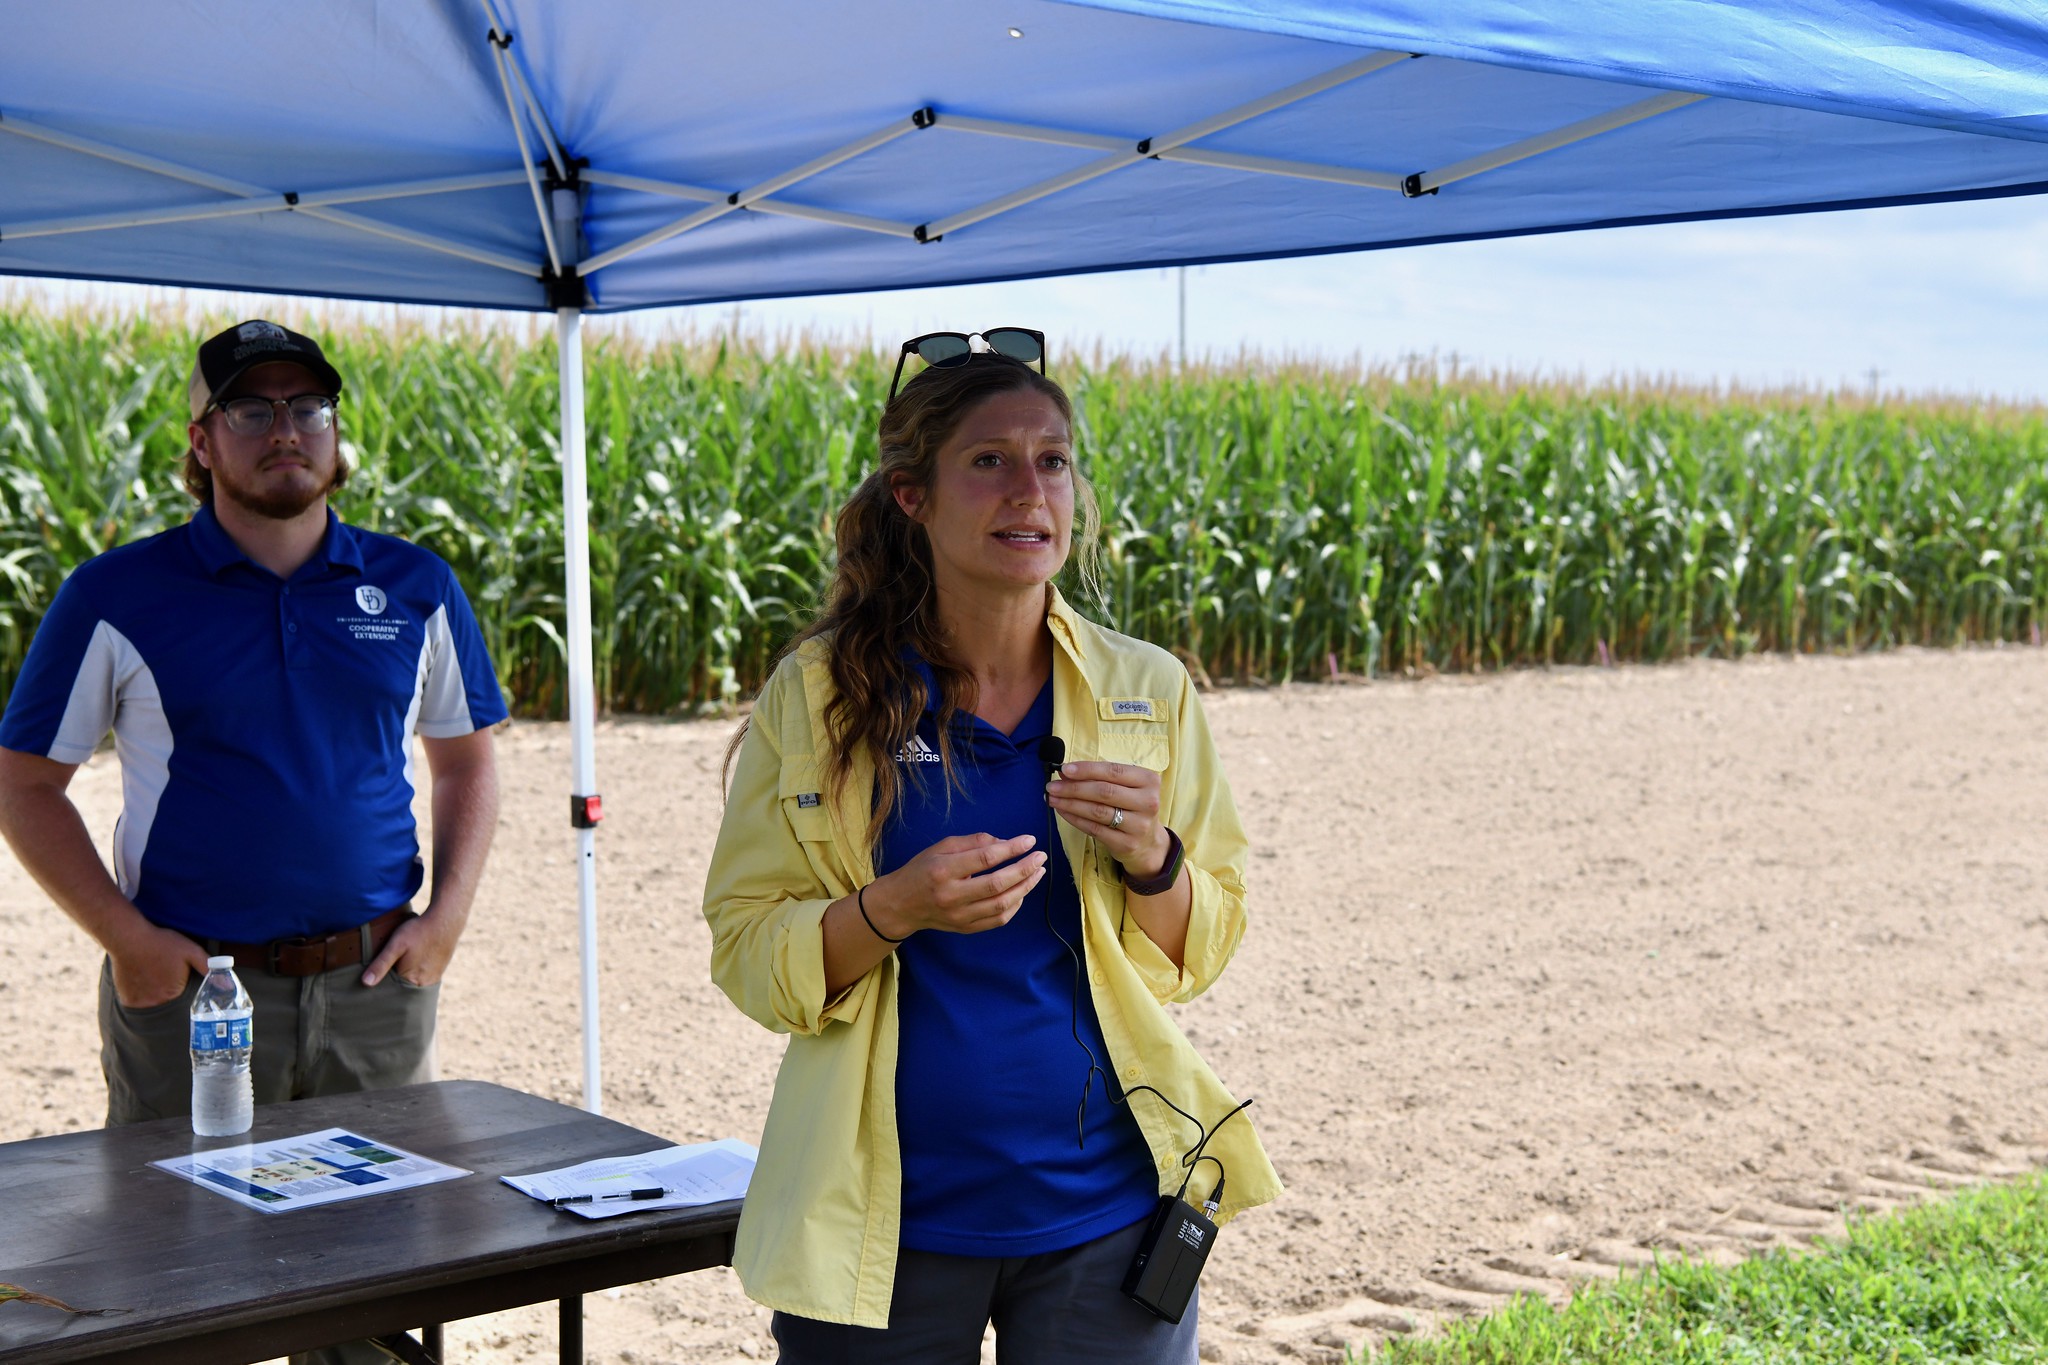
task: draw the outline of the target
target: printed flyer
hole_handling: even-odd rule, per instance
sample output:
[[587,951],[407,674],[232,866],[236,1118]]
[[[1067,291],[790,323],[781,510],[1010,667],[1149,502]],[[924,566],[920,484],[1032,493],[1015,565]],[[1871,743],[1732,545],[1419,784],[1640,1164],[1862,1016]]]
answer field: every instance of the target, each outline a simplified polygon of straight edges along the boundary
[[302,1136],[210,1150],[153,1162],[153,1166],[222,1194],[240,1204],[270,1213],[321,1205],[434,1183],[471,1173],[338,1128],[330,1128]]

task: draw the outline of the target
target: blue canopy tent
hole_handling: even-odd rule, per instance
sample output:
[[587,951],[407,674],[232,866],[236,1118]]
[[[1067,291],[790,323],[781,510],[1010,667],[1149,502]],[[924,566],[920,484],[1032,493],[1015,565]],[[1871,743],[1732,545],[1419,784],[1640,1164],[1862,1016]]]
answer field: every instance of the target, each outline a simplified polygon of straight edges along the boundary
[[[1598,227],[2033,194],[2048,190],[2048,34],[2037,11],[1994,0],[959,0],[759,0],[719,6],[635,0],[305,0],[283,7],[221,0],[71,0],[9,7],[0,86],[0,273],[555,312],[560,343],[575,801],[595,794],[580,326],[587,312],[1359,250]],[[599,1108],[594,833],[579,827],[587,1107]]]

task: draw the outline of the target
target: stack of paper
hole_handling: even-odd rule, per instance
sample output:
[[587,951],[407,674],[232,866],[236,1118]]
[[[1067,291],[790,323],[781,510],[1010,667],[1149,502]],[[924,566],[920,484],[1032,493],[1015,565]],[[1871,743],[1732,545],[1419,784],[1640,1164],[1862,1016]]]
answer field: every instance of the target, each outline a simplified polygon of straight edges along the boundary
[[[735,1139],[724,1139],[713,1142],[666,1147],[638,1155],[595,1159],[553,1171],[502,1177],[503,1182],[538,1200],[553,1201],[584,1196],[598,1196],[593,1202],[568,1205],[566,1210],[591,1219],[656,1209],[695,1206],[742,1198],[746,1192],[758,1155],[757,1148]],[[659,1198],[627,1199],[616,1196],[657,1187],[667,1191]]]

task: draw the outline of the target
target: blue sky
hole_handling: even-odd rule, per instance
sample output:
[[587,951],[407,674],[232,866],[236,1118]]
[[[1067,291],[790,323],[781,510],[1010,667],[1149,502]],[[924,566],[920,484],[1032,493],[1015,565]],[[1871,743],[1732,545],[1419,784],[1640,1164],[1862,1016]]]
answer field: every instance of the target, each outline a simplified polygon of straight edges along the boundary
[[[1408,355],[1456,356],[1469,366],[1563,375],[1664,375],[1695,382],[1869,387],[1873,369],[1884,391],[1935,391],[2048,401],[2048,200],[2018,199],[1756,220],[1649,227],[1193,269],[1188,274],[1189,353],[1233,354],[1245,344],[1272,352],[1389,361]],[[1175,344],[1176,304],[1173,272],[1155,270],[1021,283],[746,305],[742,321],[774,328],[822,325],[872,334],[886,345],[925,330],[1017,323],[1045,329],[1055,345],[1093,339],[1143,352],[1168,352]],[[676,312],[731,317],[731,308]]]
[[[1276,354],[1386,363],[1417,355],[1528,374],[1667,377],[1687,382],[1868,388],[1911,393],[1940,392],[2048,402],[2048,199],[2017,199],[1746,221],[1660,226],[1188,270],[1189,353],[1230,356],[1247,346]],[[1155,355],[1174,349],[1177,319],[1174,272],[1151,270],[1004,284],[656,311],[603,322],[658,333],[670,327],[823,330],[890,345],[923,331],[1021,323],[1049,333],[1056,370],[1063,352],[1095,343]],[[161,306],[167,291],[17,283],[11,291],[125,307]],[[189,303],[240,312],[265,312],[261,299],[197,293]],[[432,323],[440,310],[411,310]]]

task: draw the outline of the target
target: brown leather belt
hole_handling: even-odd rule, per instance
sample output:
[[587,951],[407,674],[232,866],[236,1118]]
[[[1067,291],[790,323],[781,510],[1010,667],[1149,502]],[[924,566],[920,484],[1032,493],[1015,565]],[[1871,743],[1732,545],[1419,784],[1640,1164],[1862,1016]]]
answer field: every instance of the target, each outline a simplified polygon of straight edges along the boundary
[[241,969],[263,968],[274,975],[293,977],[307,976],[371,961],[396,927],[414,916],[410,907],[401,907],[385,913],[356,928],[318,937],[287,938],[264,944],[249,944],[207,940],[210,952],[233,956]]

